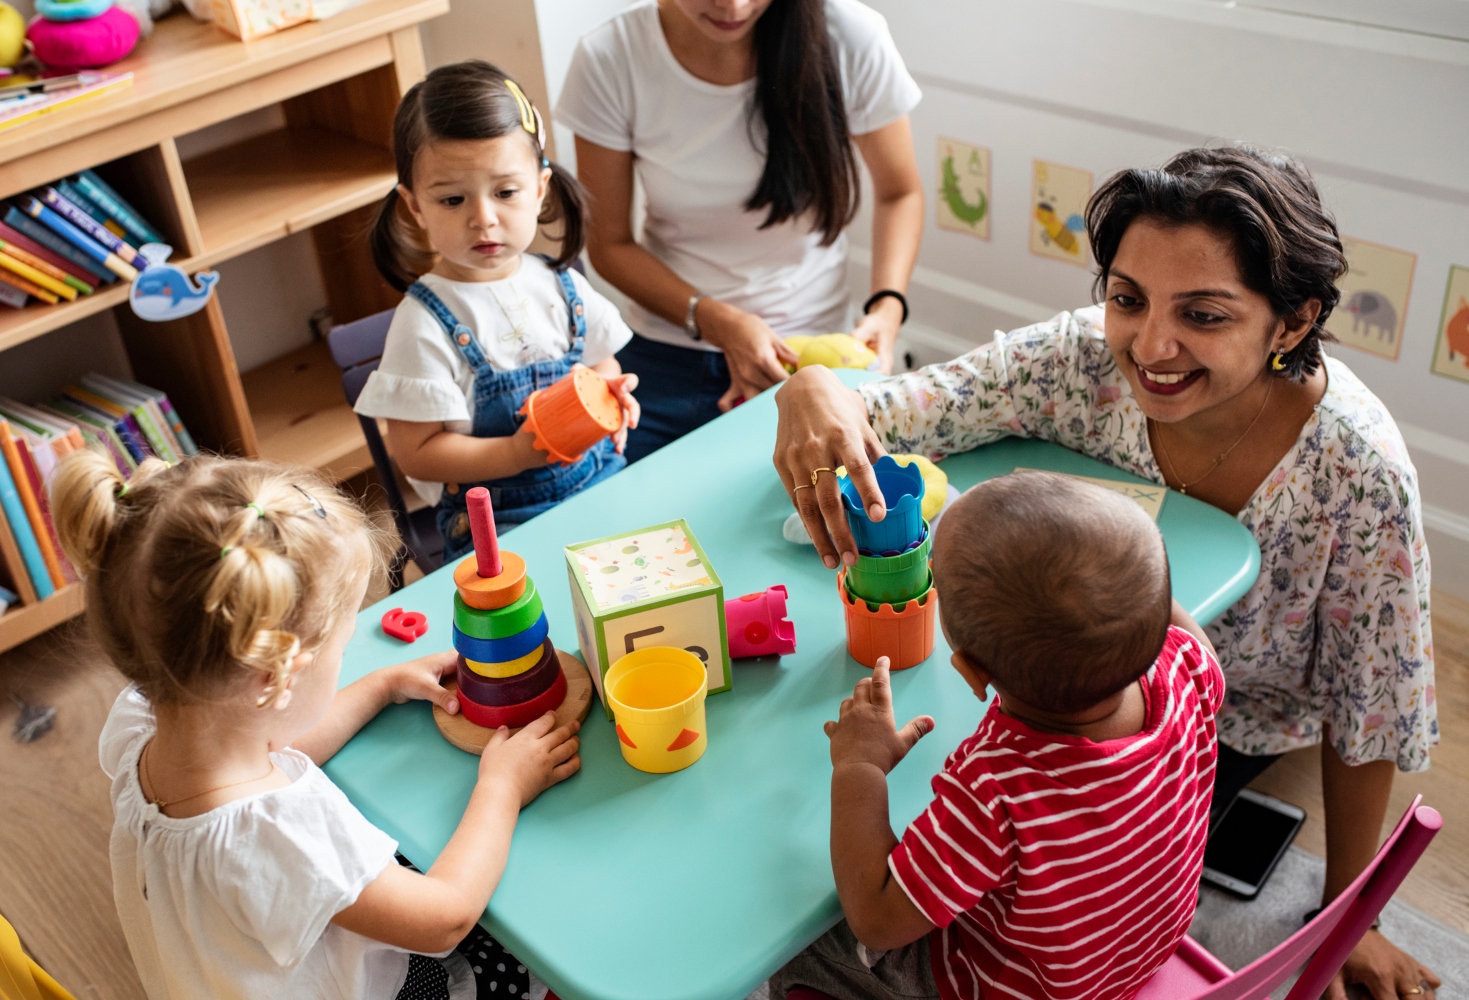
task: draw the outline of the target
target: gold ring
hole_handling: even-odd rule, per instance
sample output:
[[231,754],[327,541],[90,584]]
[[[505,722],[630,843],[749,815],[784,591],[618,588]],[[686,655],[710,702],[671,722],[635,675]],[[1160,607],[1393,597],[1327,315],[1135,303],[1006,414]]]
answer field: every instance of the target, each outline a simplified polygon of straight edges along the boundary
[[1403,995],[1420,995],[1423,991],[1421,987],[1415,987],[1408,990],[1402,991]]
[[803,484],[794,486],[793,492],[799,491],[800,489],[807,488],[815,488],[810,485]]
[[813,470],[811,473],[811,484],[813,487],[817,485],[819,472],[829,472],[835,475],[834,469],[823,467]]

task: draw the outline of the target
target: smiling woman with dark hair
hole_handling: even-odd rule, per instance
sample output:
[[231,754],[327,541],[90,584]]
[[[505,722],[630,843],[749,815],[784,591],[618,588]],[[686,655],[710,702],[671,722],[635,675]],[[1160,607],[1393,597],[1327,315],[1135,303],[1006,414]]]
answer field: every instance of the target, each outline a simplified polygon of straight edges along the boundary
[[[869,464],[886,449],[942,456],[1013,435],[1049,440],[1200,499],[1238,518],[1261,545],[1261,572],[1248,593],[1207,629],[1224,669],[1228,690],[1217,720],[1220,749],[1214,796],[1216,815],[1281,753],[1320,743],[1327,840],[1326,900],[1343,890],[1375,854],[1395,770],[1422,771],[1438,738],[1429,614],[1429,571],[1415,471],[1391,415],[1343,362],[1322,355],[1323,324],[1338,301],[1336,282],[1346,267],[1337,231],[1305,169],[1289,158],[1243,146],[1184,151],[1157,170],[1127,170],[1109,179],[1094,196],[1086,217],[1104,308],[1085,308],[1006,334],[960,358],[848,391],[828,369],[805,368],[780,389],[776,466],[827,566],[855,562],[855,548],[830,474],[812,479],[812,471],[847,465],[868,504],[882,505]],[[1432,996],[1435,976],[1373,930],[1363,939],[1328,992],[1329,1000],[1345,1000],[1344,980],[1364,983],[1376,1000]]]
[[[873,209],[871,290],[852,334],[876,351],[884,371],[891,371],[893,344],[907,313],[905,293],[923,226],[923,197],[907,115],[921,97],[880,15],[855,0],[643,0],[586,34],[579,43],[556,109],[557,120],[575,131],[578,175],[593,201],[587,252],[597,272],[631,299],[627,320],[637,335],[619,356],[624,368],[640,375],[641,423],[629,438],[628,458],[635,460],[782,380],[796,357],[782,337],[846,330],[848,321],[847,230],[858,208],[862,186],[857,158],[868,168]],[[635,233],[634,177],[646,199],[641,234]]]

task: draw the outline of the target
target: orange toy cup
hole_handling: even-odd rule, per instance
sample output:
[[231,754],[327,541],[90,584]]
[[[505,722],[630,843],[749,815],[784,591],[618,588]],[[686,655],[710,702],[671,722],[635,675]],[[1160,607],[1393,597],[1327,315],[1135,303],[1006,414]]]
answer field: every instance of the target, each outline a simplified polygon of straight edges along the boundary
[[858,663],[874,668],[879,657],[888,656],[893,671],[911,668],[927,659],[933,653],[938,601],[936,592],[932,587],[920,597],[903,603],[901,611],[895,611],[892,604],[881,604],[876,611],[871,611],[867,602],[853,597],[847,589],[845,568],[839,574],[837,587],[844,607],[849,653]]
[[534,436],[534,447],[547,453],[550,458],[568,465],[579,460],[586,450],[621,427],[623,418],[622,409],[605,378],[590,368],[576,367],[571,373],[548,388],[535,391],[523,404],[520,412],[526,416],[525,429]]

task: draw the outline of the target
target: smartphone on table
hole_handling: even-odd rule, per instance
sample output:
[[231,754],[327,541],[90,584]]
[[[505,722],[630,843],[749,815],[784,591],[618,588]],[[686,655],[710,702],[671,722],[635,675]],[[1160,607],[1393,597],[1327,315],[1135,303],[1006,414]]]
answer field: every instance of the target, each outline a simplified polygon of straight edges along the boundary
[[1243,789],[1228,808],[1209,838],[1206,848],[1202,878],[1206,881],[1246,899],[1255,898],[1293,841],[1305,819],[1305,812],[1301,808],[1250,789]]

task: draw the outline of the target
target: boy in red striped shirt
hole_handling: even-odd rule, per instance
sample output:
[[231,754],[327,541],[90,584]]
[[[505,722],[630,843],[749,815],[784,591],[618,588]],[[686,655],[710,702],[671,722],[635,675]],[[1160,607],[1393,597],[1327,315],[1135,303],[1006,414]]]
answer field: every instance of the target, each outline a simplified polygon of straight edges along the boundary
[[889,826],[886,775],[934,724],[927,716],[895,728],[886,661],[841,706],[840,721],[826,723],[833,757],[831,862],[846,919],[771,978],[773,999],[802,984],[843,1000],[1034,998],[1041,1000],[1127,1000],[1162,966],[1186,931],[1196,905],[1216,755],[1215,717],[1225,685],[1211,645],[1198,625],[1172,600],[1163,540],[1149,517],[1131,500],[1091,483],[1047,473],[1022,472],[986,482],[965,494],[943,516],[934,544],[934,577],[953,664],[981,700],[992,687],[996,694],[976,732],[961,743],[932,782],[935,798],[898,841]]

